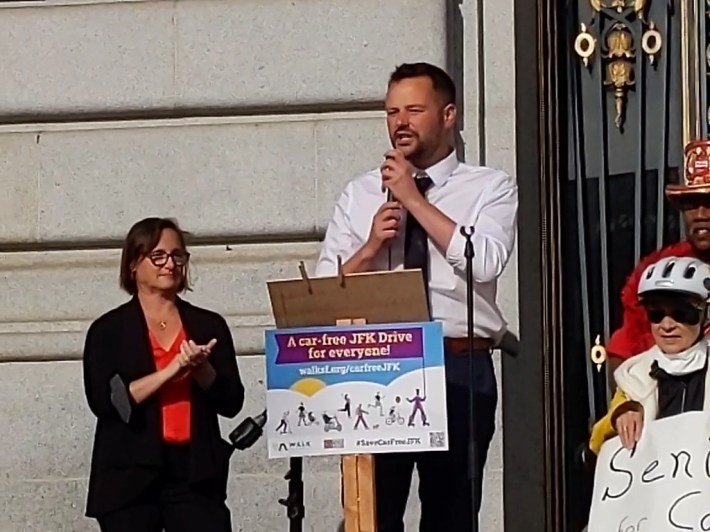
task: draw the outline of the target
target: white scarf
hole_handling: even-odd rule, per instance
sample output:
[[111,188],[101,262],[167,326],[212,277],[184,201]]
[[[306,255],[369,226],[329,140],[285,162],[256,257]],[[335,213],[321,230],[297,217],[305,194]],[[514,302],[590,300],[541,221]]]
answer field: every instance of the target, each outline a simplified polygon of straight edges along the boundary
[[674,376],[686,375],[705,368],[708,356],[708,344],[706,338],[704,337],[695,344],[685,351],[675,354],[670,355],[664,353],[656,346],[658,354],[656,358],[659,367],[667,373]]

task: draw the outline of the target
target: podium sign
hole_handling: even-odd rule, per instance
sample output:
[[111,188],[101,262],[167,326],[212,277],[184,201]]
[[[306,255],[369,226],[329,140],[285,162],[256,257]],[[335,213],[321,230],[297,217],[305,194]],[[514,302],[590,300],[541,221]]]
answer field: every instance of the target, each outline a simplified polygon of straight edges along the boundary
[[[365,370],[337,369],[344,374],[339,380],[325,369],[331,367],[363,368],[372,359],[378,359],[376,364],[395,364],[380,374],[393,373],[399,363],[400,372],[405,361],[418,361],[424,365],[419,377],[422,387],[416,394],[430,394],[426,397],[406,395],[420,407],[413,412],[415,427],[417,418],[440,401],[444,385],[441,329],[431,324],[421,270],[345,274],[339,256],[337,276],[311,279],[307,275],[304,264],[300,263],[301,278],[267,282],[276,329],[267,335],[267,406],[271,423],[267,429],[270,456],[290,456],[289,483],[302,487],[300,476],[302,456],[317,454],[344,454],[341,459],[345,532],[374,532],[376,528],[375,477],[373,454],[401,446],[414,451],[414,444],[380,441],[380,433],[392,438],[401,432],[398,415],[404,418],[409,430],[409,418],[395,408],[392,426],[388,427],[389,408],[377,423],[371,418],[366,429],[363,424],[373,407],[364,405],[374,404],[378,415],[381,402],[398,398],[394,384],[398,377],[408,386],[416,382],[416,371],[402,372],[401,376],[382,377],[380,382],[364,379]],[[446,417],[444,408],[439,416],[441,430],[427,430],[424,437],[438,445],[443,434],[442,450],[446,448]],[[363,433],[360,453],[346,454],[344,430]],[[310,429],[319,428],[324,432],[315,440],[293,436],[293,431],[304,427],[305,420],[311,422]],[[371,333],[403,332],[404,337],[395,336],[380,342],[377,333],[371,346],[367,344]],[[391,386],[395,397],[384,397],[382,392],[377,406],[377,392]],[[288,437],[276,442],[273,430],[274,419],[277,431]],[[323,453],[326,446],[342,445],[344,449]],[[422,338],[422,352],[418,351],[414,336]],[[430,355],[432,364],[430,383],[426,365]],[[299,366],[311,371],[300,375]],[[401,395],[396,406],[407,400]],[[436,359],[442,376],[434,378],[438,371]],[[298,427],[299,415],[304,421]],[[299,444],[306,447],[297,452]]]
[[446,403],[442,327],[438,322],[422,322],[351,326],[334,326],[279,329],[266,331],[267,397],[268,425],[266,429],[269,458],[367,453],[427,451],[448,450]]

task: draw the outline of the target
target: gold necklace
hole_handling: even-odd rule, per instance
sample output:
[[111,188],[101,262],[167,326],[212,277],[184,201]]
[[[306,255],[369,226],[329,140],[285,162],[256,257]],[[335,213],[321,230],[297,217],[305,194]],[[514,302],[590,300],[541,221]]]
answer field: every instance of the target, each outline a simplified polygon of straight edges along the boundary
[[167,326],[167,322],[163,320],[159,322],[159,327],[162,329],[166,329]]

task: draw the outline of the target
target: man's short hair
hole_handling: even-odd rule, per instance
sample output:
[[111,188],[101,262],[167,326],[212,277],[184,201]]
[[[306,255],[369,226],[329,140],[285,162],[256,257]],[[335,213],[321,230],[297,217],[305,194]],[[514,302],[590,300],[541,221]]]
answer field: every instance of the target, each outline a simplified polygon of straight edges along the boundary
[[456,104],[456,90],[455,85],[451,77],[442,69],[429,63],[423,62],[405,63],[400,65],[392,72],[388,83],[388,87],[397,82],[407,79],[418,77],[427,77],[431,80],[433,88],[439,95],[445,105]]

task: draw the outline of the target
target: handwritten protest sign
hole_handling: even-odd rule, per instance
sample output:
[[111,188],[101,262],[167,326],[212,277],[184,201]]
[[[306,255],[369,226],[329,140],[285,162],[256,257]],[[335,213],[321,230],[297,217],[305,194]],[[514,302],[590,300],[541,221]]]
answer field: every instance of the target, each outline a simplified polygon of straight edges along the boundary
[[278,457],[435,450],[446,450],[448,446],[442,326],[436,322],[341,327],[319,327],[270,330],[266,332],[267,394],[268,425],[266,429],[270,457]]
[[647,532],[710,531],[710,413],[693,412],[652,422],[646,425],[641,439],[634,452],[622,448],[618,438],[608,441],[602,448],[597,464],[593,499],[588,530],[592,532]]

